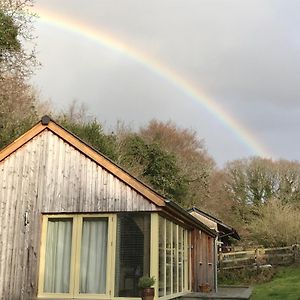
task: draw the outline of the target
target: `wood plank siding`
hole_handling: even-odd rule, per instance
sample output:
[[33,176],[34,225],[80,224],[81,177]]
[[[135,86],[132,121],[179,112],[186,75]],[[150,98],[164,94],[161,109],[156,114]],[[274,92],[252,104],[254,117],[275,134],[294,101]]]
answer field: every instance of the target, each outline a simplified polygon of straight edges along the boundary
[[39,251],[40,245],[41,213],[74,213],[136,211],[157,211],[156,205],[148,200],[135,190],[69,144],[47,129],[46,129],[0,162],[0,299],[30,299],[35,298],[37,291]]
[[192,287],[193,291],[197,292],[201,291],[201,286],[208,284],[214,291],[215,287],[215,280],[214,276],[216,267],[214,257],[215,253],[214,242],[214,238],[213,238],[204,232],[196,229],[194,229],[192,233],[192,242],[193,246],[192,253],[192,262],[193,260],[192,269]]

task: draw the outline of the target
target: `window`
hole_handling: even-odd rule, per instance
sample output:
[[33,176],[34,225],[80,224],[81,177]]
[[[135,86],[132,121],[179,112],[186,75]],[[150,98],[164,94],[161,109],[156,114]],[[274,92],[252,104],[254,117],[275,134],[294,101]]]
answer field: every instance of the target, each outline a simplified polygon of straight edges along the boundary
[[139,278],[143,276],[149,276],[150,268],[150,214],[140,213],[132,213],[128,214],[123,214],[118,216],[117,227],[116,257],[115,272],[115,297],[140,297],[140,290],[138,286]]
[[159,220],[159,297],[167,296],[173,294],[180,293],[188,290],[188,282],[189,272],[188,265],[189,253],[187,245],[188,245],[188,231],[182,227],[164,218],[160,217]]
[[111,231],[112,216],[106,215],[44,215],[43,220],[40,270],[39,285],[39,296],[60,297],[71,298],[75,297],[80,298],[99,296],[108,294],[108,269],[110,268],[111,252],[109,249],[113,244],[108,240],[111,235],[107,234]]

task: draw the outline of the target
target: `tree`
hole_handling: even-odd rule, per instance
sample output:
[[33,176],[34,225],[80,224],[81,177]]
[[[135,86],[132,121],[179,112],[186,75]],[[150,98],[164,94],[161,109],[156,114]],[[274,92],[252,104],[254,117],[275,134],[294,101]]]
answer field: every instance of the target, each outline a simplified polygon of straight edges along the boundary
[[210,177],[209,186],[209,193],[210,197],[204,204],[203,209],[212,214],[216,217],[218,217],[226,223],[233,225],[235,220],[231,213],[234,206],[234,202],[229,192],[225,189],[227,177],[224,171],[219,169],[215,169],[212,173]]
[[235,204],[234,209],[238,218],[243,222],[249,222],[257,212],[257,208],[259,208],[273,198],[277,198],[286,203],[290,203],[292,202],[299,206],[300,200],[300,164],[296,162],[291,162],[284,160],[274,161],[257,157],[253,157],[248,159],[238,160],[228,163],[224,170],[227,177],[225,187]]
[[11,16],[6,15],[3,11],[0,10],[0,60],[1,62],[6,53],[9,52],[19,51],[21,46],[19,40],[17,39],[18,33],[18,29]]
[[0,5],[0,148],[4,146],[31,126],[37,120],[38,112],[38,106],[36,94],[33,89],[26,80],[33,70],[32,67],[36,62],[33,50],[28,51],[24,49],[23,45],[24,41],[32,40],[31,29],[32,15],[27,8],[32,4],[32,0],[1,0]]
[[275,185],[277,189],[277,197],[284,203],[293,203],[300,208],[300,164],[297,162],[284,160],[280,160],[276,162],[276,166],[278,171],[278,180]]
[[271,247],[288,246],[294,244],[298,244],[300,241],[300,210],[293,204],[289,203],[284,203],[278,199],[270,199],[266,205],[262,206],[258,212],[258,215],[252,221],[248,227],[252,235],[252,240],[254,240],[258,243],[266,247]]
[[12,75],[4,77],[0,81],[0,149],[6,145],[28,129],[36,122],[39,116],[38,111],[38,106],[35,93],[31,87],[18,77]]
[[228,164],[226,169],[228,176],[227,187],[239,203],[249,205],[257,205],[263,203],[272,196],[275,191],[274,189],[275,173],[273,167],[272,161],[267,159],[256,158],[247,159],[234,161]]
[[165,151],[175,156],[179,170],[178,172],[180,177],[184,179],[185,183],[188,187],[185,191],[185,195],[183,205],[187,207],[193,205],[203,206],[210,199],[209,190],[209,185],[210,177],[215,166],[213,159],[208,154],[204,146],[204,142],[198,138],[197,133],[192,130],[178,127],[175,123],[152,120],[144,127],[140,129],[139,134],[147,143],[157,143]]
[[[33,0],[1,0],[0,5],[0,74],[0,78],[8,74],[9,76],[13,75],[23,79],[28,77],[32,72],[37,63],[35,53],[34,37],[32,25],[33,23],[34,15],[30,10],[30,8],[33,4]],[[27,46],[26,49],[22,46],[25,41]],[[31,47],[28,46],[31,42]]]
[[175,156],[166,151],[157,143],[148,143],[141,137],[137,134],[131,133],[126,136],[122,144],[123,145],[120,157],[120,163],[125,167],[133,174],[150,185],[164,196],[172,199],[183,204],[187,188],[187,183],[185,178],[181,176],[179,167]]
[[58,122],[67,129],[71,132],[79,137],[85,142],[92,146],[97,150],[109,158],[115,160],[117,156],[115,146],[115,137],[113,134],[109,135],[104,133],[102,125],[95,119],[87,121],[82,121],[79,119],[76,120],[67,116],[68,115],[63,115],[58,118]]

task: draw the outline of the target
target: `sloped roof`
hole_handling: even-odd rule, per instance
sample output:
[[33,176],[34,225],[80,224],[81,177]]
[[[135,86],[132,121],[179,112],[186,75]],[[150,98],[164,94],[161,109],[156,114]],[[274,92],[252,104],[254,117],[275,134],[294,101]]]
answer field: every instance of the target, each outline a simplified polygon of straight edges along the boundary
[[109,159],[99,152],[88,145],[73,134],[53,121],[50,117],[44,116],[41,121],[21,136],[16,140],[1,151],[0,152],[0,162],[8,156],[17,150],[33,138],[45,130],[49,130],[58,136],[78,150],[91,159],[100,165],[115,176],[127,184],[148,199],[158,206],[165,206],[165,203],[163,197],[136,179],[123,169],[118,166]]
[[194,225],[195,227],[200,228],[211,236],[216,236],[216,233],[204,224],[188,213],[176,203],[171,200],[167,199],[139,180],[98,151],[86,143],[69,131],[58,124],[48,116],[44,116],[38,123],[10,144],[0,151],[0,163],[6,158],[42,132],[45,130],[49,130],[53,133],[98,164],[112,174],[135,190],[151,202],[172,214],[176,215]]
[[220,231],[222,231],[223,234],[227,236],[230,236],[238,240],[240,240],[240,237],[237,231],[232,227],[226,224],[225,223],[209,214],[208,213],[201,210],[196,207],[193,207],[187,210],[189,213],[194,212],[195,212],[218,224],[218,227]]

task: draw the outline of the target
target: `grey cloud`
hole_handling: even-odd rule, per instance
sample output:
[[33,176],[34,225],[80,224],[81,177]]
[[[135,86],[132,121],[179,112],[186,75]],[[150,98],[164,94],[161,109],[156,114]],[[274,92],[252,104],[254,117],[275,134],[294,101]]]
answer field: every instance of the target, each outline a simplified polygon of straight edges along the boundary
[[[123,41],[174,69],[181,76],[203,90],[237,119],[254,133],[261,142],[271,146],[277,156],[298,158],[295,152],[300,143],[295,146],[295,137],[300,127],[298,120],[300,88],[298,81],[299,77],[300,63],[299,15],[300,1],[256,0],[247,1],[233,0],[161,0],[147,1],[136,0],[98,1],[90,0],[87,4],[81,0],[38,0],[37,4],[68,15],[109,33],[117,39]],[[253,154],[249,148],[242,144],[232,131],[222,125],[219,120],[173,85],[127,57],[76,35],[57,30],[48,26],[38,25],[40,57],[45,66],[34,79],[46,97],[51,97],[55,102],[70,101],[75,98],[86,103],[97,116],[110,122],[120,119],[141,124],[154,117],[166,120],[171,118],[181,125],[195,128],[206,140],[208,149],[221,164],[225,160]],[[279,141],[278,134],[285,141],[284,145]]]

